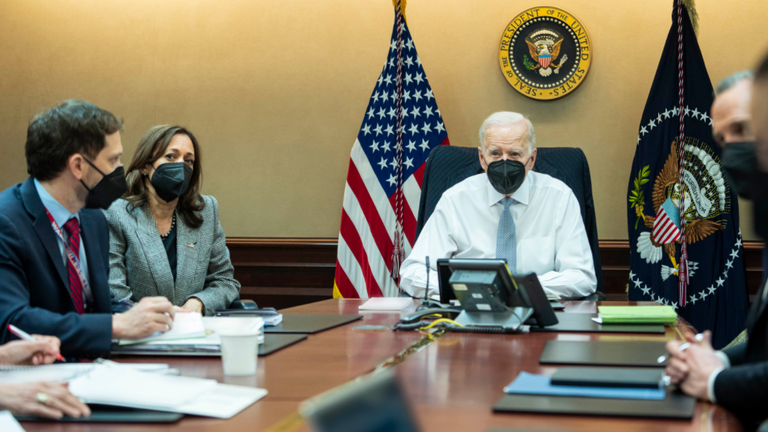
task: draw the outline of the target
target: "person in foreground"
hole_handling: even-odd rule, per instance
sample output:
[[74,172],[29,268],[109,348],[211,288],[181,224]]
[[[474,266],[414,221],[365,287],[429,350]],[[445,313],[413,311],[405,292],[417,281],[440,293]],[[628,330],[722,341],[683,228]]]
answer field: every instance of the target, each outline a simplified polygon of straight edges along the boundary
[[126,190],[120,157],[122,153],[120,130],[122,123],[110,113],[88,102],[71,100],[35,116],[29,124],[25,149],[29,179],[0,193],[0,326],[1,343],[10,340],[9,323],[27,332],[56,336],[61,340],[62,355],[69,357],[104,357],[109,355],[112,339],[139,339],[170,329],[175,310],[169,301],[161,297],[148,298],[121,314],[113,315],[113,304],[108,282],[109,231],[102,211]]
[[[768,402],[768,316],[765,312],[768,304],[768,289],[764,284],[752,304],[747,321],[747,341],[722,351],[715,351],[710,344],[711,334],[707,331],[702,342],[696,343],[690,333],[685,338],[693,344],[686,350],[680,351],[681,341],[671,341],[666,344],[671,358],[666,370],[673,384],[677,384],[687,394],[721,405],[738,416],[746,430],[753,430],[768,417],[765,407]],[[751,118],[754,132],[736,140],[739,144],[734,148],[724,140],[723,166],[733,187],[740,195],[753,201],[755,231],[764,239],[768,239],[768,213],[766,209],[768,202],[768,57],[757,70],[752,88],[752,96],[741,93],[741,103],[751,107],[751,116],[743,116],[747,121]],[[718,136],[717,124],[714,120],[717,114],[718,99],[727,94],[717,96],[712,109],[714,133]],[[741,89],[736,84],[731,91],[749,91],[748,85]],[[753,136],[756,142],[750,142]]]
[[423,297],[426,284],[425,256],[430,256],[430,280],[429,295],[437,294],[437,279],[436,262],[438,258],[506,258],[510,271],[514,274],[536,273],[546,293],[569,297],[583,297],[594,293],[597,285],[592,255],[576,197],[566,184],[547,175],[532,171],[536,160],[535,135],[531,122],[520,113],[496,112],[486,119],[480,128],[478,154],[484,173],[472,176],[449,189],[442,196],[408,257],[403,263],[401,289],[415,297]]
[[[82,402],[68,391],[66,383],[48,382],[39,382],[35,383],[0,384],[0,409],[7,409],[16,414],[40,416],[57,419],[65,415],[73,417],[89,416],[91,412],[87,405]],[[0,365],[41,365],[53,363],[59,354],[60,342],[58,338],[34,335],[35,341],[12,341],[0,347]]]
[[224,232],[219,220],[218,202],[212,197],[200,195],[202,171],[200,148],[197,140],[191,132],[179,126],[162,125],[151,128],[140,142],[127,173],[128,191],[124,199],[117,200],[106,213],[110,231],[110,286],[117,299],[135,301],[157,294],[167,297],[172,303],[186,310],[212,316],[216,310],[226,308],[239,297],[240,284],[233,278],[234,271],[225,242]]

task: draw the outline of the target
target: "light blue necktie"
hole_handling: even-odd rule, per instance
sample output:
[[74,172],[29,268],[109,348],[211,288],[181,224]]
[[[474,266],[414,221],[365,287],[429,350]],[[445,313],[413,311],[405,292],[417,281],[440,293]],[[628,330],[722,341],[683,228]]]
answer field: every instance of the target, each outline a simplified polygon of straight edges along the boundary
[[510,209],[513,201],[511,197],[506,197],[501,201],[504,207],[499,221],[499,225],[497,235],[496,258],[506,258],[510,271],[514,274],[516,271],[516,264],[517,260],[516,251],[517,242],[516,237],[516,227]]

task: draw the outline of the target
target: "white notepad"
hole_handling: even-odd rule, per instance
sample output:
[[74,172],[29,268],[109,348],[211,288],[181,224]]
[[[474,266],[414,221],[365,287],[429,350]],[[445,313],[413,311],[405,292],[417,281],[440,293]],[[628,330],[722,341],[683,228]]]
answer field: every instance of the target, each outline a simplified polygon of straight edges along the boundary
[[363,304],[359,306],[359,311],[401,311],[413,304],[413,300],[411,298],[403,297],[397,297],[393,298],[371,298]]
[[171,329],[164,333],[157,333],[147,338],[139,340],[120,340],[118,344],[123,345],[138,344],[153,341],[163,341],[184,339],[203,338],[207,337],[201,314],[196,312],[179,312],[174,315],[173,325]]

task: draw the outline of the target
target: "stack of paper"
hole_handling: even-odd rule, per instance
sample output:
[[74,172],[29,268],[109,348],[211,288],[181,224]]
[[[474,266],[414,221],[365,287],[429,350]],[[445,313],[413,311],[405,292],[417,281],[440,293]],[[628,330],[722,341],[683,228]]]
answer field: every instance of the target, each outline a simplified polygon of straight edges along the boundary
[[267,391],[262,389],[219,384],[215,380],[154,374],[142,372],[118,364],[113,365],[101,365],[88,374],[77,378],[69,382],[69,390],[77,397],[88,403],[174,412],[221,418],[230,418],[266,395]]
[[206,333],[201,314],[196,312],[179,312],[175,314],[172,328],[168,331],[164,333],[157,333],[147,338],[139,340],[120,340],[118,344],[124,345],[145,343],[155,341],[165,341],[185,339],[206,338]]
[[674,325],[677,321],[677,314],[672,306],[598,306],[599,317],[598,318],[602,324],[659,324]]
[[403,297],[397,297],[393,298],[371,298],[363,304],[359,306],[359,311],[401,311],[405,309],[409,306],[413,305],[413,301],[411,298]]

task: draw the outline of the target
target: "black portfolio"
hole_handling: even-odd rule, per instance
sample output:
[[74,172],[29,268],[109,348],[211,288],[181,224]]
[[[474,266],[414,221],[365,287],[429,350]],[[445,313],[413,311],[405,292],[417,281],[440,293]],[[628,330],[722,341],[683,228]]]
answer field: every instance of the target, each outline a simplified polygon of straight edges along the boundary
[[656,360],[661,356],[666,354],[665,342],[636,341],[563,341],[549,340],[546,344],[540,358],[540,364],[596,365],[605,366],[629,366],[652,367],[666,367],[666,362],[659,364]]

